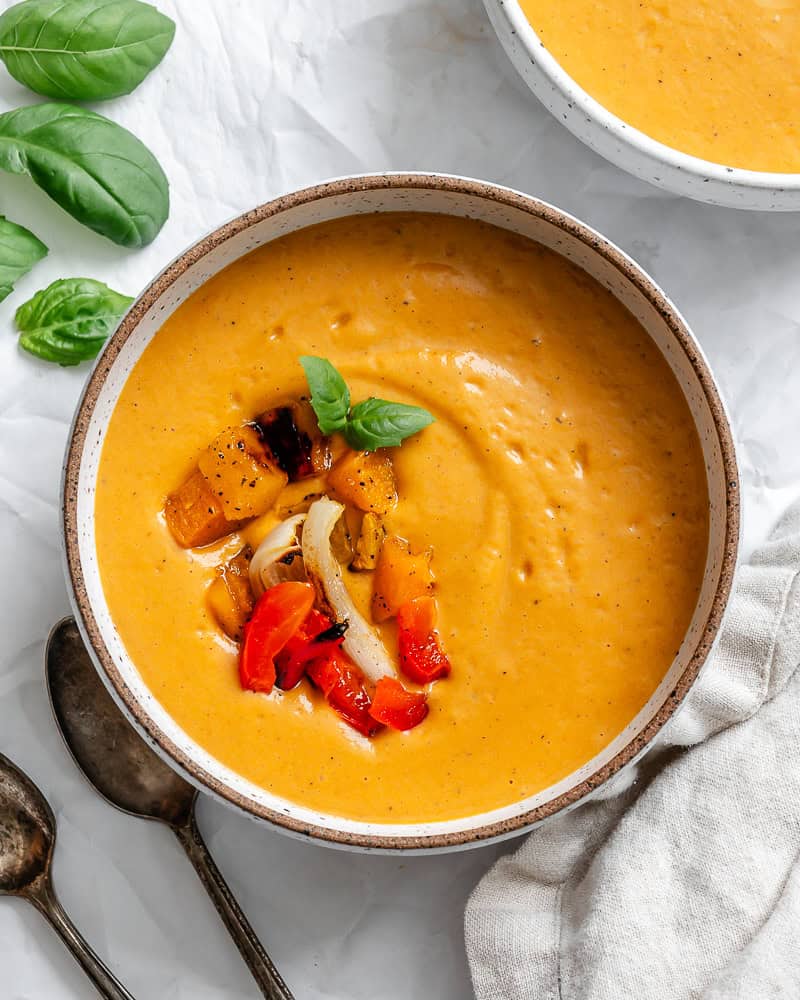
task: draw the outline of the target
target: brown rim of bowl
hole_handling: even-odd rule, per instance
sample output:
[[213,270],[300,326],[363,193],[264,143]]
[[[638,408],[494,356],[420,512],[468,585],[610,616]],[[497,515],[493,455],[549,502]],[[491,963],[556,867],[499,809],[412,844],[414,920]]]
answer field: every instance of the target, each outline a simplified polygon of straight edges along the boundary
[[[96,663],[142,732],[182,771],[198,785],[249,814],[296,834],[346,847],[389,851],[445,849],[505,837],[523,830],[579,802],[645,750],[684,699],[712,648],[730,595],[737,558],[739,534],[739,482],[733,440],[725,410],[710,371],[691,334],[667,298],[632,260],[594,231],[549,204],[519,192],[488,183],[448,175],[399,173],[336,179],[277,198],[238,217],[209,234],[176,259],[141,294],[110,339],[87,382],[77,410],[65,458],[62,504],[63,508],[65,553],[74,606]],[[513,817],[470,830],[420,836],[389,836],[338,831],[307,823],[250,801],[213,776],[186,755],[146,716],[119,672],[103,640],[87,595],[79,551],[77,513],[79,469],[91,417],[103,384],[122,347],[151,306],[192,265],[217,246],[263,220],[303,204],[345,194],[390,189],[440,190],[485,198],[544,219],[602,255],[650,301],[665,322],[688,358],[702,387],[719,438],[726,479],[726,534],[719,580],[709,614],[692,657],[664,703],[644,728],[604,766],[558,797]]]

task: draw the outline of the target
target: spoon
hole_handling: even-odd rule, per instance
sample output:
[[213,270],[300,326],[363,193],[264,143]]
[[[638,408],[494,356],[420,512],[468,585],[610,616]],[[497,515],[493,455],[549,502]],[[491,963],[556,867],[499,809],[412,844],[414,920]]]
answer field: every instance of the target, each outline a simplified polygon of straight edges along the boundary
[[54,627],[49,638],[46,655],[46,673],[53,711],[67,746],[79,768],[94,787],[110,804],[127,813],[167,824],[175,834],[189,857],[262,993],[269,1000],[295,1000],[265,951],[212,858],[198,828],[195,813],[197,791],[162,760],[136,732],[116,705],[93,665],[73,618],[65,618]]
[[51,866],[56,834],[55,815],[41,792],[25,774],[0,753],[0,894],[21,897],[32,903],[49,922],[105,1000],[134,1000],[131,995],[96,955],[66,914],[56,896],[51,880]]

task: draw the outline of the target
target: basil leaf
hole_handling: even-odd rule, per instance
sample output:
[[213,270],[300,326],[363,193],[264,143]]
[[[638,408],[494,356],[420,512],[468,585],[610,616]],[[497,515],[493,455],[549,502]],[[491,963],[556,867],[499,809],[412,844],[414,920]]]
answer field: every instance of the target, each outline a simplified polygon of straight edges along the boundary
[[28,230],[0,216],[0,301],[2,301],[12,292],[15,282],[25,275],[38,261],[46,256],[48,252],[47,246]]
[[15,322],[21,333],[20,346],[30,353],[44,360],[58,363],[63,366],[71,366],[95,357],[133,301],[131,297],[121,295],[99,281],[85,278],[58,279],[17,309]]
[[378,448],[399,446],[404,439],[418,432],[433,422],[434,418],[430,412],[420,407],[390,402],[375,398],[369,398],[353,408],[344,431],[347,442],[354,449],[372,451]]
[[139,247],[151,242],[163,226],[169,211],[168,181],[154,156],[133,134],[102,116],[72,105],[43,103],[0,114],[0,169],[16,174],[27,174],[54,200],[78,221],[116,243],[128,247]]
[[164,57],[174,38],[175,23],[150,5],[133,0],[25,0],[0,14],[0,56],[15,79],[35,92],[57,99],[92,101],[105,100],[131,93]]
[[327,435],[344,429],[350,405],[350,393],[344,379],[331,363],[325,359],[313,356],[303,356],[299,359],[304,370],[311,393],[311,404],[316,415],[321,432]]

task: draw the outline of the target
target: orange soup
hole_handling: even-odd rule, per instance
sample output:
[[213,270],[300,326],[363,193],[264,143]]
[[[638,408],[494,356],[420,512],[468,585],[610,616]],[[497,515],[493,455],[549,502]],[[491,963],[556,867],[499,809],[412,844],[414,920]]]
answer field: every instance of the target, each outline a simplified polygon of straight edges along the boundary
[[800,39],[800,6],[791,0],[648,0],[634,4],[623,0],[520,0],[523,11],[551,53],[582,88],[617,116],[653,138],[683,152],[729,166],[759,171],[800,172],[800,67],[797,56]]
[[[641,326],[610,293],[560,256],[526,239],[476,221],[422,214],[382,214],[333,221],[288,235],[242,258],[205,284],[167,320],[135,366],[112,415],[102,453],[96,500],[97,545],[104,591],[122,640],[156,699],[203,748],[243,776],[289,801],[356,820],[404,822],[452,819],[508,805],[559,781],[601,751],[643,707],[667,672],[690,622],[698,597],[707,549],[708,491],[701,448],[686,401],[666,362]],[[290,605],[275,596],[312,592],[300,571],[288,585],[265,577],[250,595],[256,553],[270,572],[297,573],[291,558],[264,560],[265,539],[292,516],[302,521],[302,557],[312,579],[311,520],[328,503],[346,511],[329,540],[353,621],[336,621],[341,594],[313,610],[325,627],[331,660],[287,655],[315,638],[274,639]],[[327,358],[346,384],[353,406],[372,397],[426,409],[433,419],[396,445],[373,451],[338,431],[322,437],[299,357]],[[363,726],[378,698],[373,678],[353,667],[367,702],[343,706],[341,679],[324,673],[357,641],[356,617],[379,646],[397,686],[410,700],[401,725]],[[317,450],[307,468],[277,462],[283,446],[272,437],[289,399]],[[242,634],[253,656],[244,664]]]

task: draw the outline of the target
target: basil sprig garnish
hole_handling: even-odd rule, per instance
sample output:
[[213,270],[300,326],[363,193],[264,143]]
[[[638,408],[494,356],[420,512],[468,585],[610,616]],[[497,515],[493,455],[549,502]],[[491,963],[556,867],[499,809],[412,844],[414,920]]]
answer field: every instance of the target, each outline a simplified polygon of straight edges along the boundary
[[12,292],[15,282],[28,273],[37,262],[47,255],[48,249],[46,245],[28,230],[0,216],[0,302]]
[[372,397],[351,407],[350,392],[342,376],[327,359],[313,356],[302,356],[300,360],[311,392],[311,403],[323,435],[340,431],[353,449],[371,452],[379,448],[400,446],[402,441],[423,429],[434,421],[433,415],[424,408],[380,399]]
[[312,394],[311,403],[316,415],[321,432],[326,435],[345,429],[350,408],[350,395],[349,390],[342,376],[327,359],[313,356],[302,356],[299,360],[304,370],[308,384]]

